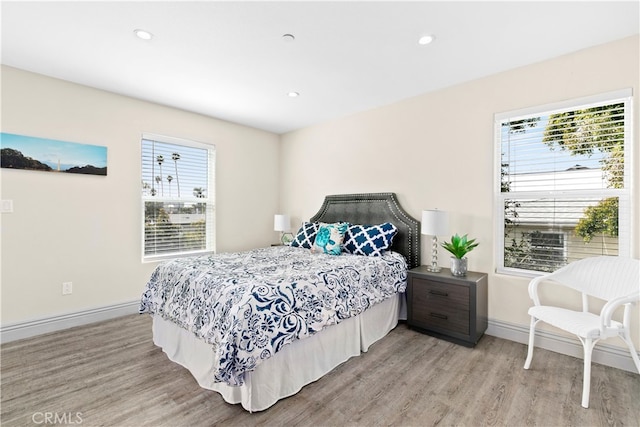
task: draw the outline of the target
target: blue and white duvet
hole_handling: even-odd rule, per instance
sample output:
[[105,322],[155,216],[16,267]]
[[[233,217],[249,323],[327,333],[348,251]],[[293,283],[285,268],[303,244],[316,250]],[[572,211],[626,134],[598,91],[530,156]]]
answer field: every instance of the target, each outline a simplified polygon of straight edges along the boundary
[[369,307],[406,290],[407,264],[402,255],[390,251],[379,257],[369,257],[346,254],[335,256],[313,253],[306,249],[283,246],[257,249],[239,253],[229,253],[172,260],[159,265],[153,273],[142,296],[139,312],[158,315],[192,332],[197,336],[212,345],[216,362],[215,381],[235,385],[243,385],[244,373],[252,370],[263,360],[267,359],[292,341],[310,336],[326,327],[361,313]]

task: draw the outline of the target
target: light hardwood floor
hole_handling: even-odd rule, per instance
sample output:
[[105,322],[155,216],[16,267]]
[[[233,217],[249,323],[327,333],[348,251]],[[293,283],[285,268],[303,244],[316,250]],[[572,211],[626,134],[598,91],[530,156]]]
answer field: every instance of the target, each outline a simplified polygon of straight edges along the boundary
[[44,422],[48,412],[49,420],[84,426],[231,426],[276,425],[327,426],[362,425],[425,426],[429,425],[586,426],[640,426],[640,375],[594,364],[592,371],[592,395],[589,409],[581,409],[582,360],[537,348],[531,371],[523,370],[526,346],[489,336],[483,337],[476,348],[469,349],[418,333],[400,325],[363,355],[349,360],[318,381],[305,387],[296,395],[281,401],[266,411],[252,414],[235,405],[226,404],[218,394],[201,389],[186,369],[169,361],[161,350],[152,343],[150,317],[134,315],[1,345],[1,426],[52,425]]

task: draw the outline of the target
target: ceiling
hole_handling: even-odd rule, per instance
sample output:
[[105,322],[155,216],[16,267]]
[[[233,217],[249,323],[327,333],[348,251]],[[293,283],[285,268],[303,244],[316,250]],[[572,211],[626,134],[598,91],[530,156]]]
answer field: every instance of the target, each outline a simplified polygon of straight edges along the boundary
[[[279,134],[391,103],[414,96],[639,33],[639,1],[505,2],[460,1],[366,2],[171,1],[24,2],[1,1],[2,64],[274,132]],[[155,36],[148,42],[134,36],[134,29],[145,29]],[[435,41],[427,46],[417,44],[419,36],[435,34]],[[301,94],[294,99],[286,95],[292,90]],[[285,34],[292,34],[296,40],[286,41]]]

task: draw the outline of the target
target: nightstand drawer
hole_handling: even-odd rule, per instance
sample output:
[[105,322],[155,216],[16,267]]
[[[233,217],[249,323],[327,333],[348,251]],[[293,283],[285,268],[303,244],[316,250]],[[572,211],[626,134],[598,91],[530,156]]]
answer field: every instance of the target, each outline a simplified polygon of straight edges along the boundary
[[439,282],[417,278],[413,279],[413,289],[417,303],[423,302],[430,305],[436,304],[440,307],[454,310],[458,308],[468,311],[470,298],[469,295],[469,286],[464,286]]
[[413,299],[413,322],[416,326],[428,329],[439,330],[443,332],[453,332],[465,335],[469,335],[470,320],[469,303],[469,295],[468,288],[453,285],[441,286],[441,283],[425,281],[425,284],[419,284],[414,288]]

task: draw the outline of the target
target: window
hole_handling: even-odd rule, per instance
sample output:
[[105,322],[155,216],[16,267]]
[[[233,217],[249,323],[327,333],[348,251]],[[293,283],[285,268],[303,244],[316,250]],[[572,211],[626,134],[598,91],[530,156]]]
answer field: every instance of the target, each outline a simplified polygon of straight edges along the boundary
[[575,260],[597,255],[630,256],[630,231],[631,205],[630,200],[631,154],[631,90],[626,90],[545,107],[496,115],[495,130],[497,144],[496,157],[496,185],[497,251],[496,258],[499,272],[531,274],[553,271]]
[[142,138],[141,147],[143,222],[143,260],[149,260],[187,255],[213,251],[214,233],[214,202],[213,185],[215,149],[211,146],[172,138],[145,134]]

